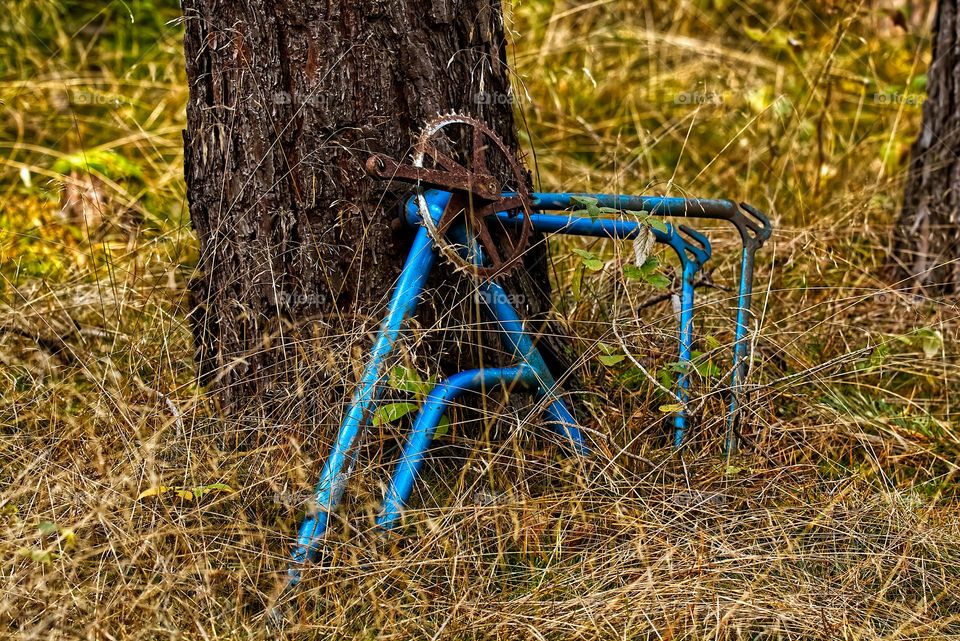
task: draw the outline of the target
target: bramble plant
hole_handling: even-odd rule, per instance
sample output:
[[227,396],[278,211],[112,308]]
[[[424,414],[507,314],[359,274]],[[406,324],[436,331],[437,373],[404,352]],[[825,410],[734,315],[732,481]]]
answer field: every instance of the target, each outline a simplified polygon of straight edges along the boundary
[[[583,207],[572,211],[574,215],[585,216],[594,221],[602,217],[625,214],[633,217],[649,229],[656,229],[665,233],[668,229],[663,221],[643,211],[622,210],[598,205],[597,198],[585,196],[575,196],[570,199]],[[654,256],[644,256],[640,265],[626,263],[623,268],[624,278],[641,281],[658,289],[664,289],[670,286],[670,279],[659,270],[661,262]],[[598,272],[604,268],[604,261],[594,253],[581,248],[573,248],[572,252],[580,258],[572,278],[572,287],[575,299],[580,300],[584,275],[586,271]]]

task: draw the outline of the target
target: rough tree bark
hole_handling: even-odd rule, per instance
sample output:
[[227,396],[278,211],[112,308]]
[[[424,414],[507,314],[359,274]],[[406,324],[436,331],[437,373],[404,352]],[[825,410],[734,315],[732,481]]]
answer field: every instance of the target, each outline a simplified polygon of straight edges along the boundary
[[960,292],[960,142],[960,17],[957,0],[939,0],[935,22],[932,59],[928,74],[928,97],[923,106],[923,127],[911,149],[911,159],[903,206],[896,231],[893,255],[900,277],[907,280],[917,289],[922,288],[932,293],[953,294]]
[[[217,0],[184,0],[186,70],[190,86],[185,143],[185,170],[190,213],[200,244],[199,276],[191,284],[195,305],[192,319],[202,380],[212,387],[227,410],[272,397],[304,392],[301,370],[314,364],[304,347],[319,324],[334,333],[356,333],[359,319],[384,297],[399,271],[412,233],[393,225],[396,201],[384,200],[384,186],[365,176],[364,161],[374,151],[402,158],[423,122],[441,112],[469,113],[489,123],[516,149],[512,104],[501,12],[498,0],[251,0],[242,3]],[[539,314],[549,305],[544,250],[527,258],[527,277],[527,314]],[[375,329],[376,320],[369,318],[365,330]]]

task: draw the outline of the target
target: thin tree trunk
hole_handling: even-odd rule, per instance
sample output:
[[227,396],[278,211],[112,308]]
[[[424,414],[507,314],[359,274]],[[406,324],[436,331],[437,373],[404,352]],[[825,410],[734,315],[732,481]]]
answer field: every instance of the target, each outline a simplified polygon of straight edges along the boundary
[[[366,176],[363,164],[372,151],[403,158],[423,122],[441,112],[469,113],[492,125],[513,148],[517,148],[501,12],[497,0],[250,1],[184,0],[186,65],[190,88],[185,139],[185,170],[191,218],[200,242],[199,276],[191,284],[195,305],[192,322],[202,380],[214,389],[227,410],[269,398],[301,395],[325,384],[316,379],[317,363],[306,347],[316,331],[354,336],[361,319],[371,312],[364,329],[376,329],[375,304],[382,303],[404,260],[412,232],[396,225],[396,200],[384,199],[384,186]],[[531,253],[525,280],[526,314],[542,313],[549,303],[544,251]],[[329,373],[333,381],[352,383],[340,360],[339,371]]]
[[896,231],[893,254],[900,277],[906,279],[917,289],[922,288],[932,293],[950,294],[960,291],[960,168],[960,17],[957,0],[939,0],[935,23],[932,61],[928,73],[928,97],[923,106],[923,127],[912,147],[909,175],[905,190],[904,202]]

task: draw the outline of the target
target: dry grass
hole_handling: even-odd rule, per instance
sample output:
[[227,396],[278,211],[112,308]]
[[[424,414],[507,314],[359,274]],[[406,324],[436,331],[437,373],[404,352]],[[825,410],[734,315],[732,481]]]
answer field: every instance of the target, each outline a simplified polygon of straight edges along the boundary
[[[631,259],[630,247],[592,243],[605,267],[586,274],[580,296],[569,286],[579,262],[567,243],[555,243],[558,316],[581,339],[584,420],[599,450],[590,461],[569,460],[539,427],[539,410],[528,398],[492,395],[480,426],[457,423],[433,452],[424,484],[397,534],[381,537],[371,526],[399,428],[387,425],[366,439],[360,468],[321,562],[307,572],[299,595],[286,599],[291,636],[423,639],[603,638],[845,639],[960,638],[960,518],[956,463],[960,440],[951,400],[957,392],[956,303],[914,298],[880,277],[919,109],[911,103],[930,48],[920,10],[895,27],[886,6],[743,5],[717,1],[658,8],[640,2],[518,3],[512,11],[518,88],[544,188],[723,195],[747,200],[770,212],[778,227],[758,272],[755,384],[744,453],[728,461],[719,454],[724,376],[707,373],[697,384],[698,435],[681,457],[665,448],[664,396],[640,379],[630,358],[609,367],[597,361],[604,348],[629,353],[654,375],[673,360],[670,303],[643,306],[654,291],[621,281],[619,263]],[[31,0],[0,19],[0,187],[4,193],[0,246],[0,635],[16,638],[273,638],[263,616],[285,568],[287,545],[343,407],[302,408],[294,389],[289,420],[219,419],[195,382],[185,292],[196,251],[184,214],[179,131],[186,94],[173,3],[88,4]],[[325,381],[345,396],[361,360],[362,331],[311,339],[305,385]],[[731,293],[710,288],[699,291],[698,332],[707,358],[725,367],[732,335]],[[715,244],[714,282],[734,283],[735,240],[726,229],[707,225]],[[235,489],[181,498],[173,492],[137,499],[149,487],[203,488],[219,482]],[[63,185],[82,202],[60,214]]]

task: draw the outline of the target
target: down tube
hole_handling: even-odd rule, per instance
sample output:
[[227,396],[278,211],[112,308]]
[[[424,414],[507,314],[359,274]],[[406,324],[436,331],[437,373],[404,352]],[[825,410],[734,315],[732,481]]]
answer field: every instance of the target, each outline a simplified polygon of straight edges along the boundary
[[589,455],[590,450],[576,421],[563,400],[555,394],[556,383],[541,355],[524,329],[518,314],[510,304],[506,291],[497,283],[489,281],[482,284],[480,288],[483,300],[507,337],[517,357],[532,366],[538,375],[540,392],[550,400],[546,412],[555,431],[572,443],[575,452],[583,457]]
[[[343,493],[355,453],[351,454],[356,437],[369,418],[372,406],[378,396],[386,358],[392,350],[404,322],[416,309],[417,302],[435,260],[435,253],[426,229],[422,226],[417,233],[400,277],[392,295],[386,316],[373,346],[367,366],[349,407],[315,490],[315,513],[308,516],[300,526],[292,558],[294,563],[301,564],[315,557],[320,539],[326,530],[330,513]],[[289,571],[291,583],[299,582],[299,570],[292,566]],[[349,462],[347,472],[341,470]]]

